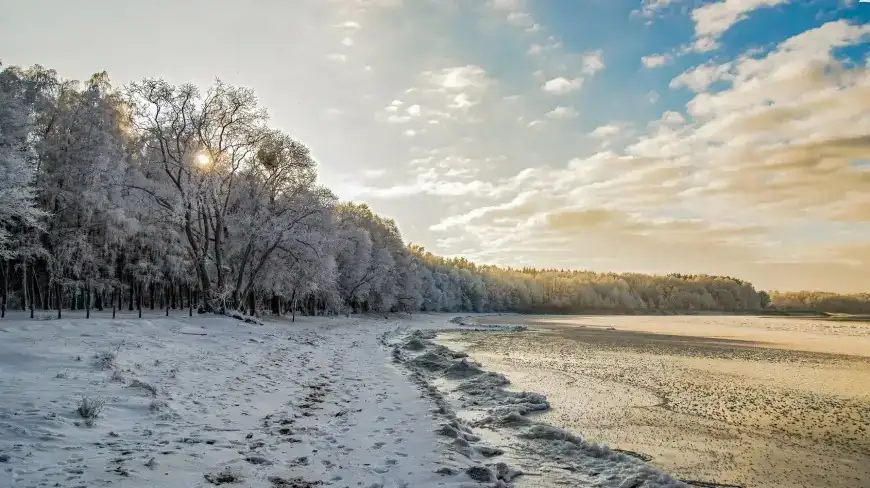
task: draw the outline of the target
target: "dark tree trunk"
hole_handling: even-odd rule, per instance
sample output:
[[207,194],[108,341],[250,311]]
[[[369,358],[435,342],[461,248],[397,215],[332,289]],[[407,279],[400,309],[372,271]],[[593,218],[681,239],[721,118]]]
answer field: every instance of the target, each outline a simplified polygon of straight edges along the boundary
[[98,290],[94,295],[95,303],[94,307],[99,311],[103,311],[103,308],[104,290]]
[[90,282],[88,278],[85,291],[86,295],[84,298],[85,302],[86,314],[86,319],[90,318],[91,293]]
[[248,297],[249,315],[254,316],[256,315],[255,304],[255,299],[254,294],[253,292],[249,292]]
[[3,260],[2,272],[3,276],[2,290],[0,293],[2,293],[2,297],[0,297],[0,318],[5,318],[5,315],[7,306],[8,284],[9,264],[7,260]]
[[131,282],[129,290],[129,298],[128,311],[133,311],[134,309],[134,292],[135,284]]
[[36,275],[36,269],[34,268],[31,274],[30,283],[30,292],[31,297],[30,302],[30,318],[33,319],[34,317],[34,312],[36,296],[36,292],[37,288],[36,283],[37,278]]
[[281,301],[279,296],[273,294],[271,301],[271,311],[273,315],[280,316],[281,314],[281,309],[280,305]]
[[39,288],[42,310],[49,310],[50,306],[50,290],[48,287],[47,278],[44,280],[40,280],[38,284],[38,290]]
[[137,287],[138,288],[137,293],[137,303],[138,317],[141,318],[142,316],[142,304],[143,298],[142,296],[143,286],[140,282]]
[[192,317],[192,308],[193,302],[192,291],[190,285],[187,285],[187,294],[189,313],[189,317]]
[[150,302],[150,306],[151,310],[155,310],[156,286],[153,282],[149,286]]
[[62,285],[58,284],[56,286],[56,290],[55,295],[56,293],[57,311],[57,318],[60,319],[62,318],[62,299],[61,286]]
[[[115,299],[116,289],[113,285],[112,290],[112,294],[111,298],[112,304],[112,318],[115,319],[116,317],[116,303]],[[119,301],[120,299],[120,293],[119,295]]]

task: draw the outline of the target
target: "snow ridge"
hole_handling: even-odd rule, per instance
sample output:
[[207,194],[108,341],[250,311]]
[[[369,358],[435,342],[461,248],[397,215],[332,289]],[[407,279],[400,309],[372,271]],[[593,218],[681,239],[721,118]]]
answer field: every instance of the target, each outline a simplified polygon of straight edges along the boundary
[[[443,421],[438,433],[452,439],[453,452],[475,463],[465,471],[471,477],[495,487],[568,485],[610,488],[661,488],[684,487],[688,485],[630,455],[584,441],[580,435],[533,420],[532,414],[551,408],[545,396],[539,393],[509,391],[504,388],[511,382],[502,374],[486,371],[464,354],[432,342],[438,332],[434,330],[417,330],[404,334],[397,334],[385,341],[391,346],[394,361],[404,366],[411,376],[438,405]],[[461,326],[469,323],[466,318],[458,317],[448,321]],[[513,326],[490,326],[486,330],[514,330]],[[521,468],[509,467],[509,462],[521,464]]]

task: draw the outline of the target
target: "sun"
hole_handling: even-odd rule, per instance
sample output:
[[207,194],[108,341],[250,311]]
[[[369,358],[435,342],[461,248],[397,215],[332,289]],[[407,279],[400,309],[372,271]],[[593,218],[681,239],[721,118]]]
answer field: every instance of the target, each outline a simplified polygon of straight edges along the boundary
[[195,161],[198,166],[203,167],[207,166],[211,163],[211,159],[207,154],[203,153],[200,153],[195,156]]

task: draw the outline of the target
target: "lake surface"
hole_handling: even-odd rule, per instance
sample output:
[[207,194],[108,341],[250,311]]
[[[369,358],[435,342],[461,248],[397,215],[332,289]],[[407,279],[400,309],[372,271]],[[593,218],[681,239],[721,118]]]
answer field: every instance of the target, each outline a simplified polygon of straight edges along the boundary
[[519,333],[491,332],[461,332],[440,335],[439,342],[452,348],[464,350],[488,369],[506,374],[516,388],[546,393],[554,407],[540,419],[583,435],[587,440],[652,457],[650,462],[685,479],[748,487],[870,486],[870,323],[836,322],[809,319],[726,316],[505,316],[477,317],[477,322],[528,325],[532,330]]

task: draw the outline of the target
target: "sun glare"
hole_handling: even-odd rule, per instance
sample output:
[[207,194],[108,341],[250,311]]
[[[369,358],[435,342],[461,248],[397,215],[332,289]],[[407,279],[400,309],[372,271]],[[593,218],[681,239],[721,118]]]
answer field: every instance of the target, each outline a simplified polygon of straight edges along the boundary
[[210,164],[211,160],[209,156],[204,153],[200,153],[195,156],[195,161],[198,166],[203,167],[207,166]]

